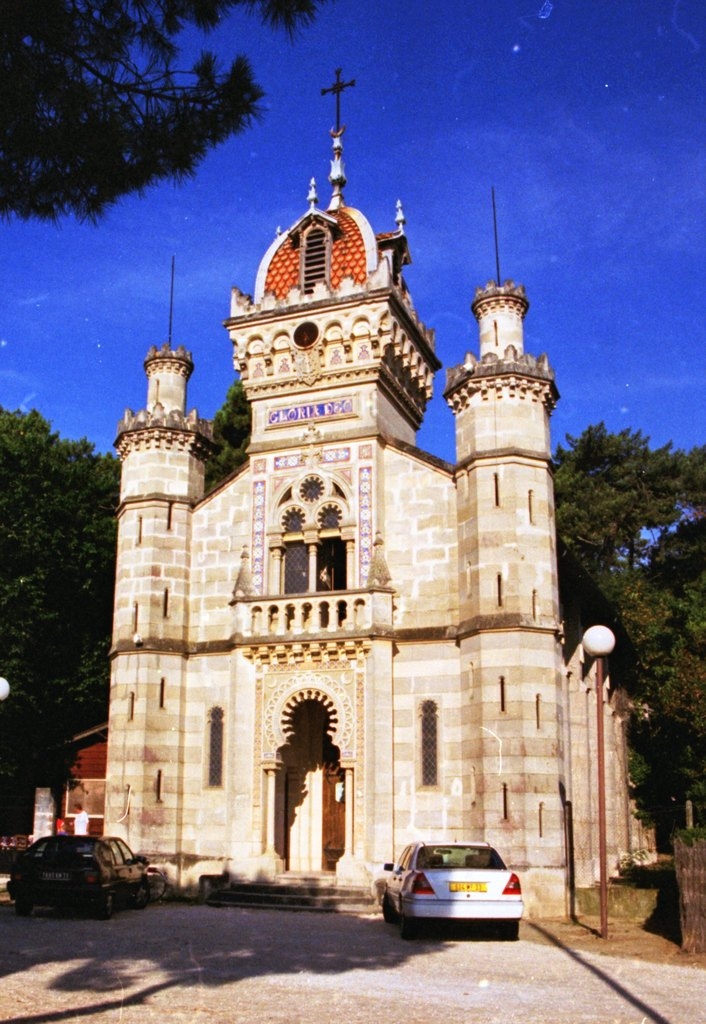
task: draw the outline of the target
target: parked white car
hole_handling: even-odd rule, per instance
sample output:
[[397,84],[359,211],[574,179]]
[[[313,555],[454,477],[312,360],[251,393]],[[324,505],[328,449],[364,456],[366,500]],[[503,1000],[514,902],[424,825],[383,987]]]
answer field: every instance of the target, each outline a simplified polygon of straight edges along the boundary
[[488,844],[479,842],[419,842],[406,846],[397,862],[384,864],[387,877],[382,898],[382,909],[385,922],[399,922],[401,938],[410,939],[415,936],[418,922],[423,919],[438,919],[494,922],[504,939],[517,940],[524,907],[519,876],[508,869],[497,851]]

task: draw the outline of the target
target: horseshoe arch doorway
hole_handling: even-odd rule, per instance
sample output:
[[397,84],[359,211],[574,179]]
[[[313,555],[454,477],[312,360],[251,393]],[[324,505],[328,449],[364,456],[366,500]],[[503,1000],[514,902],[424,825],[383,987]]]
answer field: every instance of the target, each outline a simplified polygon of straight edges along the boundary
[[283,725],[289,740],[278,750],[282,766],[278,796],[278,850],[287,871],[307,873],[334,872],[345,847],[345,796],[339,749],[332,741],[336,726],[336,711],[332,704],[316,697],[299,698],[289,704],[283,714]]

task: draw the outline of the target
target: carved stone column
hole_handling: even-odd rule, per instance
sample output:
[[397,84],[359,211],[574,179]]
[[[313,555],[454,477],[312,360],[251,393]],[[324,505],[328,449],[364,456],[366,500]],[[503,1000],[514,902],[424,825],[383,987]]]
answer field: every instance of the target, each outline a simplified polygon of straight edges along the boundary
[[317,559],[318,547],[317,543],[309,541],[307,537],[309,563],[308,568],[308,592],[316,592],[317,588]]
[[336,866],[336,873],[337,881],[346,884],[364,885],[370,883],[370,878],[364,864],[357,861],[354,855],[354,833],[355,779],[354,768],[348,765],[344,765],[345,832],[344,837],[345,849]]
[[345,834],[344,838],[345,846],[343,856],[353,857],[354,839],[353,826],[354,784],[354,775],[352,767],[347,767],[343,770],[345,771],[344,782]]
[[276,764],[268,764],[264,766],[265,778],[265,826],[264,849],[260,859],[260,869],[263,874],[272,878],[284,870],[284,863],[277,853],[275,847],[277,801],[276,800],[276,779],[280,766]]
[[280,546],[273,546],[270,550],[270,578],[268,586],[271,593],[278,595],[283,593],[282,575],[283,557],[283,548]]

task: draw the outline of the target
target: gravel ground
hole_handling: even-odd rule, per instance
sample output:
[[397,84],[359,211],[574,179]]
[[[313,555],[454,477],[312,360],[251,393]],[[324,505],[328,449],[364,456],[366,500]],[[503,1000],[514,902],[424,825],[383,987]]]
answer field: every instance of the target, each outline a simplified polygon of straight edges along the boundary
[[522,922],[520,942],[502,942],[472,933],[433,929],[414,942],[402,942],[395,927],[383,923],[381,917],[243,910],[176,903],[157,904],[144,911],[123,911],[107,922],[40,909],[29,919],[17,918],[10,904],[0,904],[0,1021],[37,1024],[62,1021],[191,1024],[252,1021],[261,1024],[318,1024],[325,1021],[365,1024],[383,1019],[387,1024],[659,1024],[706,1024],[706,957],[687,956],[665,940],[648,936],[635,926],[612,924],[609,942],[597,938],[591,927],[559,922]]

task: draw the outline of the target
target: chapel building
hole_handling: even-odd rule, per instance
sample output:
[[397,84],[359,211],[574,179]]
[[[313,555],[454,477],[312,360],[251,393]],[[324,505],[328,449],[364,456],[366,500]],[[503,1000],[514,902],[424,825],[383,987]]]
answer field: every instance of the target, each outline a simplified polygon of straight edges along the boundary
[[[558,394],[549,360],[524,351],[523,322],[529,303],[521,284],[492,282],[477,290],[471,307],[479,328],[479,348],[447,372],[445,396],[456,422],[455,465],[421,451],[414,443],[439,369],[434,336],[416,313],[402,272],[411,260],[400,203],[394,230],[377,235],[363,213],[345,203],[341,132],[334,132],[330,203],[321,208],[313,181],[304,214],[270,245],[259,266],[252,298],[234,287],[227,327],[238,372],[253,411],[247,464],[206,495],[203,468],[212,450],[210,424],[187,410],[186,395],[193,359],[183,347],[151,348],[146,357],[147,407],[120,422],[116,445],[122,460],[105,827],[164,865],[179,889],[194,889],[204,875],[258,880],[299,873],[332,877],[340,884],[371,884],[384,863],[415,837],[489,840],[521,875],[528,911],[564,914],[573,883],[591,885],[597,877],[595,672],[580,646],[581,630],[592,623],[574,579],[559,580],[549,423]],[[623,720],[615,684],[605,704],[608,852],[613,867],[632,845]]]

